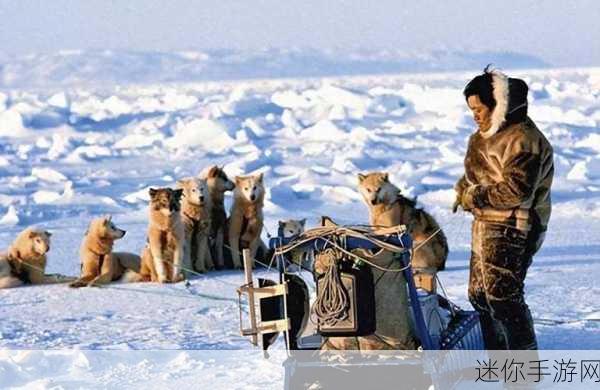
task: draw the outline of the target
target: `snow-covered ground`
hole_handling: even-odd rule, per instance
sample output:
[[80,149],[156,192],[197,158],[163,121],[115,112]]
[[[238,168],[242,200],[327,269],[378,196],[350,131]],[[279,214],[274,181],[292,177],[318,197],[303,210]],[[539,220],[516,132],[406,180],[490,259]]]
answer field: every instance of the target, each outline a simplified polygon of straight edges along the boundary
[[[375,170],[389,171],[391,180],[435,215],[449,238],[451,252],[447,269],[441,276],[450,298],[465,308],[470,237],[469,216],[450,213],[454,182],[460,176],[467,139],[474,126],[460,91],[475,72],[465,72],[217,82],[39,87],[0,90],[0,248],[6,248],[17,232],[32,224],[54,232],[47,271],[75,275],[79,272],[78,246],[90,219],[110,212],[115,223],[129,232],[116,248],[139,253],[145,243],[148,186],[171,186],[177,178],[196,174],[211,164],[223,164],[229,175],[264,171],[267,191],[265,214],[268,232],[275,232],[278,219],[307,217],[310,227],[324,214],[344,223],[367,222],[367,210],[356,191],[357,173]],[[600,349],[600,286],[597,281],[600,264],[600,69],[510,70],[512,76],[524,78],[530,86],[530,115],[554,146],[556,173],[553,191],[554,210],[546,242],[527,276],[526,290],[542,349]],[[63,285],[29,287],[0,291],[0,349],[248,349],[249,341],[239,336],[236,286],[242,285],[242,274],[224,270],[193,279],[190,285],[117,284],[102,288],[70,289]],[[93,365],[84,358],[56,356],[43,358],[60,361],[75,371]],[[34,359],[5,352],[0,374],[16,369],[5,361]],[[185,366],[189,357],[173,352],[175,363]],[[561,325],[547,325],[543,319],[565,320]]]

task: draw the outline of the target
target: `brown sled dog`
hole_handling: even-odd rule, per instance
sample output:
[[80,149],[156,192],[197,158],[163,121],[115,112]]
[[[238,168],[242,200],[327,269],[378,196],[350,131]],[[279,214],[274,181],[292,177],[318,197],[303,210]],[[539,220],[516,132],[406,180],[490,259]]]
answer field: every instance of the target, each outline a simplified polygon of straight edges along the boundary
[[183,189],[183,196],[181,204],[181,216],[185,232],[183,263],[185,268],[189,270],[193,267],[194,271],[205,272],[214,267],[209,244],[211,203],[206,180],[195,178],[186,178],[177,181],[177,188]]
[[6,253],[0,254],[0,288],[9,288],[16,287],[26,284],[46,284],[70,282],[74,279],[60,275],[49,275],[45,274],[45,269],[47,261],[47,253],[50,249],[50,239],[51,235],[49,232],[32,228],[27,228],[19,234],[9,247]]
[[254,259],[262,241],[260,237],[263,227],[263,206],[265,191],[263,180],[263,173],[255,176],[239,176],[235,178],[235,183],[234,198],[228,223],[228,236],[231,249],[231,254],[234,268],[242,268],[241,255],[241,249],[250,248],[251,258]]
[[121,280],[131,282],[141,281],[140,268],[141,259],[138,255],[124,252],[112,252],[115,241],[120,239],[125,235],[126,231],[118,228],[113,224],[111,215],[93,219],[84,237],[80,248],[81,266],[81,277],[70,284],[70,287],[79,287],[100,285],[109,283],[113,281]]
[[214,263],[217,268],[223,268],[225,264],[224,253],[225,234],[227,227],[227,217],[224,204],[224,196],[225,192],[234,190],[235,185],[227,176],[222,167],[212,166],[208,171],[205,178],[207,183],[210,196],[211,206],[210,221],[211,219],[210,236],[212,256]]
[[144,280],[163,283],[168,282],[177,282],[183,280],[182,268],[185,235],[180,213],[180,203],[183,191],[182,189],[174,190],[170,188],[149,189],[150,199],[148,237],[148,243],[141,254],[142,262],[140,272]]
[[[401,195],[400,190],[389,181],[387,173],[374,172],[364,175],[358,174],[359,189],[369,209],[370,219],[370,224],[374,226],[389,227],[401,224],[406,225],[412,237],[414,247],[417,247],[437,231],[439,226],[432,216],[423,210],[416,208],[416,202]],[[417,251],[413,252],[412,265],[413,269],[426,269],[434,272],[444,270],[448,252],[447,239],[441,230],[430,239]]]

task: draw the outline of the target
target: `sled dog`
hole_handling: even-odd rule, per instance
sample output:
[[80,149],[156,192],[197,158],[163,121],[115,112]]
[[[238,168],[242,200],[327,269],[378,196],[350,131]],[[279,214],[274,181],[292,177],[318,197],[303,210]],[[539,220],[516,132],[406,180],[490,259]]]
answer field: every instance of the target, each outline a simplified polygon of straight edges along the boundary
[[[358,175],[359,191],[368,207],[371,225],[379,227],[388,227],[405,224],[412,237],[415,248],[439,230],[439,226],[432,216],[423,210],[416,207],[416,201],[403,196],[398,188],[390,182],[387,173],[374,172]],[[441,230],[430,239],[417,251],[413,252],[412,267],[419,269],[444,270],[448,252],[448,245],[444,234]]]
[[206,179],[210,196],[211,206],[210,219],[211,223],[210,230],[210,237],[213,260],[217,268],[223,268],[225,264],[223,251],[224,251],[225,234],[227,219],[224,202],[224,196],[225,192],[234,190],[235,185],[228,177],[221,167],[216,166],[212,166],[208,171],[206,175]]
[[241,250],[249,247],[253,260],[262,241],[260,237],[263,227],[263,206],[265,190],[263,182],[263,173],[253,176],[237,176],[235,179],[234,197],[229,220],[228,236],[231,249],[231,254],[234,268],[242,268],[241,257]]
[[50,241],[51,233],[33,228],[27,228],[20,233],[9,247],[6,253],[0,254],[0,288],[7,288],[16,287],[26,284],[48,284],[65,282],[69,282],[75,279],[59,275],[49,275],[45,274],[45,269],[47,261],[47,254],[50,249]]
[[70,287],[80,287],[106,284],[118,280],[133,282],[141,281],[140,268],[141,258],[137,255],[132,253],[120,252],[112,252],[115,241],[124,237],[126,231],[116,227],[112,220],[111,216],[104,217],[96,218],[92,220],[84,237],[80,248],[81,270],[81,276],[70,284]]
[[305,229],[306,219],[298,220],[289,219],[289,220],[278,221],[279,236],[283,236],[285,238],[291,238],[299,235],[303,233]]
[[[278,236],[289,238],[297,237],[305,231],[306,219],[299,220],[289,219],[289,220],[278,221]],[[293,250],[285,254],[287,260],[299,267],[289,267],[288,270],[300,270],[300,268],[311,270],[312,266],[307,257],[307,252],[300,250]]]
[[180,212],[180,203],[183,191],[182,189],[174,190],[170,188],[149,188],[150,196],[148,242],[142,253],[141,274],[144,280],[163,283],[168,282],[177,282],[183,280],[182,269],[185,234]]
[[206,180],[197,178],[187,178],[177,181],[177,188],[183,190],[181,205],[181,216],[184,227],[185,235],[183,259],[184,268],[193,269],[199,272],[205,272],[210,269],[214,268],[212,257],[209,244],[209,238],[211,223],[210,217],[211,209],[211,203]]

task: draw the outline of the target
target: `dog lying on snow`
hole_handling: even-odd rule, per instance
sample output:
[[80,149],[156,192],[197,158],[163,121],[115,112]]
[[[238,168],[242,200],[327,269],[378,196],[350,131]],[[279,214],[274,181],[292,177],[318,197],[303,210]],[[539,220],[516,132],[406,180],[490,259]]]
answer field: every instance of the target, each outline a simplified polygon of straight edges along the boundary
[[184,227],[185,235],[184,245],[183,264],[186,269],[193,269],[199,272],[205,272],[214,267],[213,261],[210,249],[209,239],[211,224],[211,202],[206,179],[186,178],[177,181],[177,188],[183,190],[183,195],[181,203],[181,216]]
[[212,166],[204,177],[207,183],[211,204],[210,219],[211,223],[210,230],[210,238],[214,263],[217,268],[222,268],[225,266],[224,253],[225,233],[227,225],[227,217],[224,204],[224,196],[225,192],[234,190],[235,185],[227,176],[222,167]]
[[70,284],[70,287],[80,287],[106,284],[110,282],[120,280],[130,282],[136,282],[141,281],[140,268],[141,258],[135,254],[123,252],[112,252],[113,246],[115,241],[120,239],[125,235],[126,231],[116,227],[112,221],[111,215],[92,220],[82,242],[80,250],[81,264],[81,276]]
[[178,282],[184,279],[182,273],[185,233],[180,211],[180,205],[183,189],[160,188],[158,189],[150,188],[149,192],[150,196],[148,237],[148,243],[142,252],[141,275],[144,280],[163,283],[168,282]]
[[[370,224],[374,226],[389,227],[404,224],[413,238],[414,248],[418,246],[438,230],[439,226],[432,216],[423,210],[416,208],[416,202],[401,195],[400,191],[396,186],[389,182],[388,173],[373,172],[371,173],[358,175],[359,191],[368,207],[370,216]],[[448,246],[446,238],[441,230],[417,251],[413,252],[412,263],[412,268],[436,271],[444,269],[448,253]]]
[[50,249],[50,239],[51,235],[49,232],[32,228],[27,228],[19,234],[9,247],[6,253],[0,254],[0,288],[10,288],[20,286],[24,284],[48,284],[70,282],[75,278],[72,278],[60,275],[49,275],[45,274],[45,269],[47,261],[47,254]]
[[264,217],[263,216],[263,207],[265,191],[263,180],[263,173],[253,176],[236,176],[235,181],[234,197],[228,224],[228,236],[231,249],[232,260],[234,268],[242,268],[241,256],[242,254],[241,249],[249,248],[252,258],[254,259],[258,249],[262,243],[260,236],[263,228]]

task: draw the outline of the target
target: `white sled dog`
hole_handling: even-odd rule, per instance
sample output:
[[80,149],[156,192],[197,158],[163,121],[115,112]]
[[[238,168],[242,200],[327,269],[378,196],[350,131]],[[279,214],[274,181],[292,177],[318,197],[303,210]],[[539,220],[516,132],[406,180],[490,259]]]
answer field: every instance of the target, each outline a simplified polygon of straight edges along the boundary
[[232,260],[234,268],[242,268],[241,257],[241,249],[249,248],[253,259],[255,258],[258,249],[262,242],[260,237],[263,227],[263,207],[265,191],[263,180],[263,173],[253,176],[237,176],[235,179],[234,197],[228,224],[229,226],[228,235],[231,251]]

